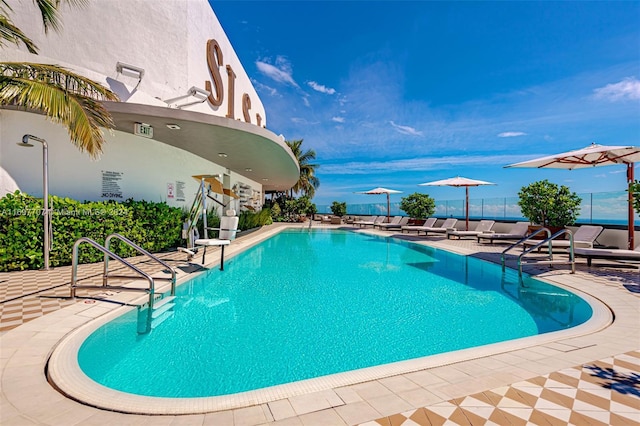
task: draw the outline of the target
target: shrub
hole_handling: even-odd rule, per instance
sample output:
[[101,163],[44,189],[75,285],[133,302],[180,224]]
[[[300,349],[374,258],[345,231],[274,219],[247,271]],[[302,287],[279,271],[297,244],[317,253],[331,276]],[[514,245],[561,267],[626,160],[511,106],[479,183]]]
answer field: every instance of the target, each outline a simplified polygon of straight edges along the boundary
[[640,215],[640,181],[636,180],[636,181],[630,184],[629,189],[632,193],[633,197],[633,206],[636,213]]
[[346,215],[347,209],[347,204],[348,203],[344,202],[333,201],[332,205],[330,207],[331,210],[333,215],[341,217],[345,215]]
[[272,217],[272,213],[270,209],[265,206],[261,211],[257,212],[249,211],[245,211],[241,212],[239,218],[238,229],[243,231],[266,225],[273,223]]
[[526,217],[531,223],[543,226],[562,227],[573,224],[579,215],[581,199],[576,193],[571,193],[568,187],[563,185],[559,186],[546,180],[542,180],[521,188],[518,194],[519,198],[518,204],[524,217]]
[[[309,196],[301,196],[299,199],[279,198],[279,207],[281,210],[280,215],[275,216],[275,220],[283,222],[299,222],[302,218],[302,216],[311,215],[317,211],[315,204],[311,203]],[[275,207],[276,203],[273,204]]]
[[408,216],[415,219],[424,219],[430,217],[435,211],[435,201],[428,194],[414,193],[406,197],[401,198],[400,209],[408,214]]
[[[158,252],[179,245],[184,214],[181,209],[168,206],[164,203],[128,200],[122,204],[113,201],[95,202],[81,202],[68,198],[50,196],[52,206],[51,219],[53,231],[50,261],[51,266],[71,265],[72,247],[79,237],[88,237],[103,245],[106,236],[112,233],[118,233],[128,238],[150,252]],[[21,192],[17,191],[0,199],[0,271],[39,269],[44,266],[43,251],[43,235],[42,200]],[[96,262],[102,260],[103,254],[90,246],[83,246],[79,253],[79,263]],[[122,256],[130,256],[136,254],[133,249],[115,240],[111,250]]]

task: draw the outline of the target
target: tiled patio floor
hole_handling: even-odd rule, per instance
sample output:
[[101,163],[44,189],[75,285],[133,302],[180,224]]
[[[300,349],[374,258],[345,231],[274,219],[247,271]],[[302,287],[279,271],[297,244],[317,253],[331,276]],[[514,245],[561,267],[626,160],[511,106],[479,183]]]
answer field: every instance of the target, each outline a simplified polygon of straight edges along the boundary
[[566,369],[512,384],[389,416],[361,424],[361,426],[401,426],[418,425],[422,426],[452,424],[465,425],[525,425],[529,424],[544,425],[640,425],[640,351],[635,351]]
[[[295,425],[437,425],[446,424],[479,425],[489,424],[510,425],[533,424],[548,425],[583,424],[640,425],[640,275],[636,269],[602,265],[590,268],[580,259],[575,275],[569,275],[566,267],[529,267],[529,271],[548,281],[575,287],[605,302],[613,309],[616,319],[611,326],[594,334],[489,356],[480,355],[472,360],[414,372],[226,411],[189,415],[146,416],[116,413],[86,406],[62,397],[47,384],[42,373],[41,359],[49,353],[51,346],[36,348],[33,342],[50,344],[52,324],[47,324],[48,317],[57,322],[57,312],[76,304],[108,299],[111,295],[99,289],[80,293],[87,298],[76,302],[68,299],[71,267],[54,268],[49,271],[31,271],[0,273],[0,355],[2,377],[0,397],[0,422],[3,426],[75,424],[81,425],[142,424],[245,425],[270,424]],[[416,238],[404,234],[405,238],[496,262],[505,246],[478,244],[473,240],[448,240],[440,238]],[[186,263],[184,254],[173,252],[161,256],[179,266],[183,275],[201,268]],[[102,265],[81,265],[80,275],[97,283],[101,281]],[[247,247],[260,238],[259,233],[243,242],[241,238],[235,247]],[[156,266],[142,264],[156,274],[160,271]],[[46,339],[37,339],[40,328]],[[26,376],[32,369],[38,377]],[[37,319],[38,327],[28,326]],[[391,233],[366,230],[383,235]]]

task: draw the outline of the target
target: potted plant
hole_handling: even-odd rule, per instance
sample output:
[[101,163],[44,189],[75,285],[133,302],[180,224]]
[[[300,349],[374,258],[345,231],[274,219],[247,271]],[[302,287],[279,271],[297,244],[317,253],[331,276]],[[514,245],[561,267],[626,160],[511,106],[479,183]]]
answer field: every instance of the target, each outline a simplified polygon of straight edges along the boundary
[[425,219],[431,216],[435,211],[435,201],[428,194],[414,193],[410,195],[402,198],[399,207],[403,211],[412,219],[409,223],[413,225],[419,225],[423,224]]
[[518,204],[524,217],[528,219],[534,226],[530,227],[530,232],[543,227],[549,229],[553,234],[568,225],[574,224],[580,212],[581,198],[575,193],[570,192],[569,188],[563,185],[559,186],[545,179],[521,188],[518,194],[519,198]]
[[331,223],[334,224],[341,224],[342,220],[341,218],[345,215],[347,210],[347,206],[346,202],[342,202],[334,201],[330,207],[331,210],[333,215],[337,217],[336,219],[332,219]]

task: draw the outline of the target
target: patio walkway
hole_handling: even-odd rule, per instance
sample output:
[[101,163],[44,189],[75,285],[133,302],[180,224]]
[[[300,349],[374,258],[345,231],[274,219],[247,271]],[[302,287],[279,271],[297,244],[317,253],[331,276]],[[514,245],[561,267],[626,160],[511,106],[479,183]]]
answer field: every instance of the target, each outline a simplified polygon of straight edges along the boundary
[[[589,267],[580,259],[576,274],[572,275],[563,267],[552,269],[542,267],[529,269],[544,280],[585,292],[607,304],[616,317],[608,327],[576,337],[532,344],[519,349],[490,354],[480,351],[468,359],[453,359],[438,366],[351,385],[315,391],[240,408],[198,414],[155,416],[117,413],[87,406],[62,396],[47,383],[42,371],[54,343],[72,329],[91,319],[90,311],[105,312],[102,301],[114,297],[114,293],[98,290],[81,293],[86,298],[75,302],[67,298],[70,267],[55,268],[50,271],[31,271],[0,273],[0,422],[3,426],[40,425],[184,424],[189,425],[394,425],[488,424],[511,425],[539,424],[544,425],[587,424],[640,425],[640,274],[635,269],[601,266]],[[418,238],[405,235],[401,238],[495,261],[505,246],[478,244],[473,240],[448,240],[436,237]],[[274,225],[238,240],[229,254],[245,249],[278,229],[281,225]],[[201,268],[184,262],[185,254],[165,253],[162,258],[174,261],[183,277]],[[98,282],[101,278],[101,264],[81,265],[80,276]],[[70,330],[61,325],[69,308],[75,312]],[[370,229],[357,231],[392,235]],[[212,251],[210,261],[214,261],[218,251]]]

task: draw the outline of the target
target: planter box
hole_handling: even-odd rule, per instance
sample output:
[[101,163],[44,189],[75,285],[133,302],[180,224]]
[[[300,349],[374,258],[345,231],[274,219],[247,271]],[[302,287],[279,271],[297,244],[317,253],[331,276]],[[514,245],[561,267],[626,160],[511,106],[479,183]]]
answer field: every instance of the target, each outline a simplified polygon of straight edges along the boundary
[[[551,234],[552,235],[561,230],[564,229],[564,226],[556,227],[558,226],[547,226],[546,228],[550,230]],[[544,227],[537,225],[530,225],[528,228],[528,234],[530,234]],[[547,238],[546,233],[543,232],[531,238],[537,240],[542,240]],[[566,234],[558,238],[560,239],[564,239],[566,238]]]

